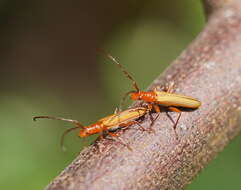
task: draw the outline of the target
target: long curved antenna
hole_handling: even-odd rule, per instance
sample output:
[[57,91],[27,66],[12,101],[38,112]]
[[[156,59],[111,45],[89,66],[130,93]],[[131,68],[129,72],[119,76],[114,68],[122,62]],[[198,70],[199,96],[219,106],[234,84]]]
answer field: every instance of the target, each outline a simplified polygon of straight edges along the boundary
[[44,119],[59,120],[73,123],[76,127],[84,129],[84,127],[79,121],[75,120],[62,118],[58,117],[48,116],[35,116],[34,118],[33,116],[33,121],[36,121],[38,119]]
[[132,81],[132,85],[137,92],[141,91],[140,90],[135,80],[127,71],[112,55],[108,53],[101,49],[102,53],[103,51],[105,55],[113,62],[117,64],[117,65],[126,76],[128,78]]
[[62,150],[65,151],[66,151],[66,149],[64,145],[64,137],[70,132],[76,129],[81,128],[83,127],[77,127],[79,126],[75,127],[65,130],[61,137],[60,145]]
[[73,123],[76,127],[75,127],[65,130],[61,137],[60,145],[62,150],[64,151],[67,149],[64,146],[64,138],[67,134],[73,130],[77,129],[79,128],[84,129],[84,127],[79,121],[75,120],[62,118],[58,117],[46,116],[36,116],[32,118],[34,119],[32,120],[36,121],[38,119],[46,119],[59,120]]
[[126,99],[129,95],[130,94],[134,92],[137,92],[135,91],[130,91],[126,93],[125,93],[123,97],[120,102],[119,111],[121,111],[124,104],[126,100]]

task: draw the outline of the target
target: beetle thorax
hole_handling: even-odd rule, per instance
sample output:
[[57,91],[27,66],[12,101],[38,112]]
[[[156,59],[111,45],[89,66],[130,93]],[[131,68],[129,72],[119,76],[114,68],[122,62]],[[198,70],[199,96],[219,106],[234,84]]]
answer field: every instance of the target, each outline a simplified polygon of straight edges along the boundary
[[79,132],[79,136],[82,137],[86,137],[93,134],[100,133],[98,132],[102,131],[102,125],[100,123],[97,123],[93,124],[89,126],[86,127]]
[[135,92],[131,93],[131,99],[136,100],[142,100],[146,102],[152,102],[156,100],[156,96],[154,92],[143,92],[139,91],[141,92]]

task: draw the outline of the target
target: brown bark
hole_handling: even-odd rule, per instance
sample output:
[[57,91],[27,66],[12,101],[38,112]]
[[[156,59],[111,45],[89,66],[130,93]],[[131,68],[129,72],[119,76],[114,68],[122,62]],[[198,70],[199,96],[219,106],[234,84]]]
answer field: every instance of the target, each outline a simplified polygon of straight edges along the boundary
[[[169,189],[174,190],[183,189],[186,185],[190,183],[200,170],[206,166],[241,130],[241,26],[241,1],[207,0],[204,5],[209,6],[208,14],[211,14],[204,30],[197,38],[166,71],[152,83],[150,89],[155,87],[164,85],[171,81],[175,83],[175,92],[195,97],[202,101],[202,105],[199,109],[192,112],[183,112],[183,113],[177,128],[178,140],[176,140],[172,126],[173,124],[164,112],[160,116],[154,124],[155,133],[151,133],[135,130],[138,126],[132,126],[128,129],[124,131],[120,131],[122,139],[130,145],[133,151],[115,141],[103,140],[98,143],[100,148],[101,152],[97,151],[96,146],[91,146],[82,151],[78,157],[47,187],[48,190],[61,189],[69,190],[106,189],[116,190],[127,189]],[[150,117],[147,115],[141,125],[148,128],[150,124]],[[174,120],[178,114],[170,113]],[[153,112],[153,116],[157,115]]]
[[206,16],[208,17],[213,13],[217,11],[219,9],[228,7],[228,6],[233,4],[237,2],[235,1],[239,1],[237,0],[203,0],[203,4],[205,8]]

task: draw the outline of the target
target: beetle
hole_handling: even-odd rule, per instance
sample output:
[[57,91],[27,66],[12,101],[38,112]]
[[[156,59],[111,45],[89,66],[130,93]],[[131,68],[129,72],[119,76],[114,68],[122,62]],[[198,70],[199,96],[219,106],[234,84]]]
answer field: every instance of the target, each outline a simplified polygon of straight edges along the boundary
[[159,105],[165,107],[169,110],[174,112],[178,112],[179,114],[177,119],[173,127],[175,131],[178,122],[181,116],[182,111],[178,108],[183,108],[196,109],[200,107],[201,106],[201,102],[197,99],[192,97],[179,94],[172,93],[173,88],[174,84],[169,85],[167,89],[166,88],[162,91],[155,88],[154,90],[148,91],[141,91],[138,86],[136,81],[134,79],[120,63],[111,55],[107,53],[105,53],[109,59],[113,62],[119,67],[126,77],[132,81],[132,85],[135,90],[127,92],[122,99],[120,105],[120,111],[126,97],[129,95],[132,100],[141,100],[147,103],[149,107],[149,109],[153,109],[157,112],[161,112],[160,111]]
[[64,148],[63,144],[65,135],[69,133],[70,131],[81,128],[80,129],[78,136],[81,138],[87,137],[94,134],[100,134],[100,138],[103,138],[103,134],[107,134],[114,137],[118,136],[117,134],[113,133],[115,130],[122,128],[126,128],[130,126],[130,125],[137,124],[143,129],[141,130],[145,130],[136,120],[143,116],[150,111],[148,107],[144,106],[140,106],[138,107],[130,108],[120,112],[119,111],[115,111],[115,113],[99,120],[95,123],[88,126],[85,126],[81,124],[78,120],[67,119],[59,117],[45,116],[37,116],[33,117],[34,122],[38,119],[42,119],[44,118],[46,119],[59,120],[68,122],[72,123],[76,126],[74,127],[66,130],[63,134],[61,138],[61,147]]

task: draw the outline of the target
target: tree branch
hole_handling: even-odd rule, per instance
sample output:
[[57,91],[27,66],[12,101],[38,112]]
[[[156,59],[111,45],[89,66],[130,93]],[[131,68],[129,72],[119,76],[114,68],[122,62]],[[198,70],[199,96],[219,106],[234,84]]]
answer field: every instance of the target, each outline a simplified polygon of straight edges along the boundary
[[[178,140],[176,140],[174,132],[172,128],[173,124],[165,113],[161,113],[159,117],[154,124],[153,128],[156,133],[151,133],[135,130],[139,126],[132,126],[128,129],[124,131],[120,131],[122,139],[130,145],[133,151],[130,150],[116,141],[104,140],[98,142],[101,152],[97,151],[96,145],[91,146],[83,150],[80,154],[47,188],[49,190],[86,190],[109,189],[113,190],[130,189],[164,189],[177,190],[181,189],[191,182],[198,172],[208,164],[234,137],[240,133],[241,129],[240,120],[241,122],[241,0],[234,3],[223,4],[222,9],[212,9],[212,13],[204,30],[190,46],[163,74],[154,81],[150,88],[151,90],[156,86],[161,86],[171,81],[175,82],[176,88],[176,93],[180,93],[198,98],[202,102],[202,106],[198,110],[191,112],[184,112],[177,127]],[[150,117],[147,115],[141,125],[147,128],[150,126]],[[228,2],[220,0],[207,0],[205,5],[213,5],[212,2]],[[170,113],[174,120],[178,114]],[[157,115],[153,112],[153,116]]]
[[228,6],[233,4],[237,2],[238,1],[240,0],[203,0],[204,7],[205,9],[206,15],[208,18],[211,14],[212,16],[212,13],[217,11],[219,9],[228,7]]

